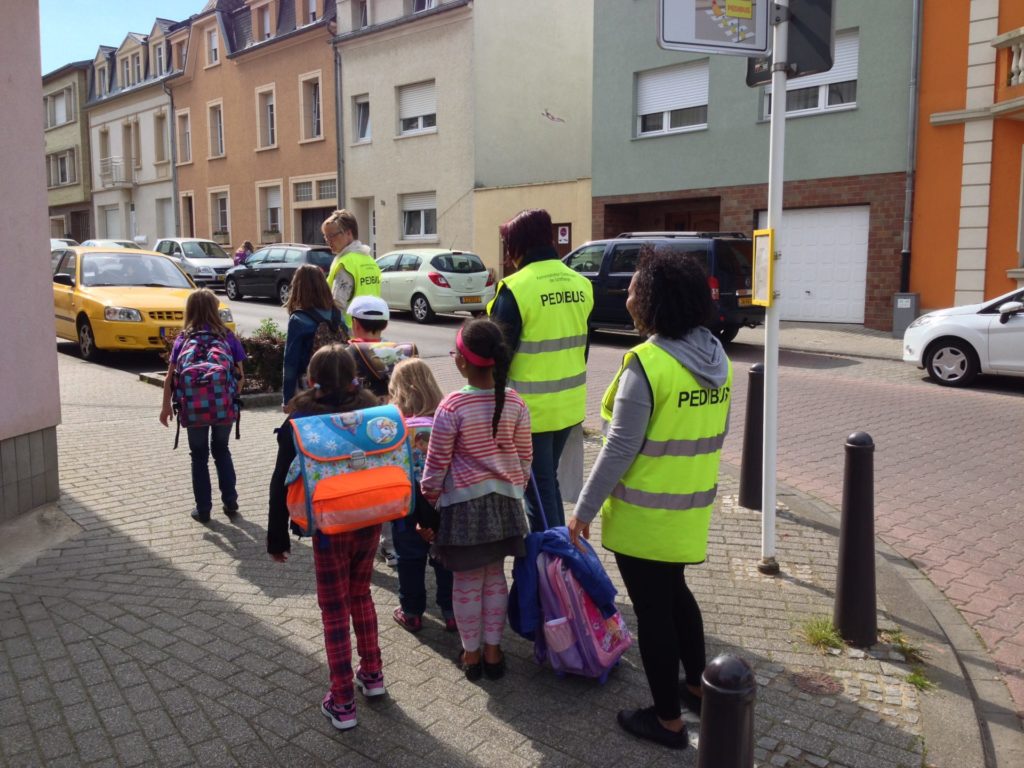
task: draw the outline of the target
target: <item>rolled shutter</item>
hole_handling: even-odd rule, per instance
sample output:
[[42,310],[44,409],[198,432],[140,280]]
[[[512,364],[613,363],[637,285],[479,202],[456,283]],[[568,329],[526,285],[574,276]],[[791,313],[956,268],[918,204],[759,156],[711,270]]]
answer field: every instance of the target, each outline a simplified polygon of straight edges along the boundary
[[[834,51],[834,63],[832,68],[828,71],[794,79],[787,79],[787,91],[816,87],[826,84],[856,81],[858,77],[859,47],[859,37],[858,30],[854,29],[836,33]],[[770,93],[770,87],[766,90]]]
[[422,210],[436,209],[436,192],[423,192],[417,193],[406,194],[402,196],[402,211]]
[[642,115],[700,106],[708,105],[709,77],[708,60],[702,60],[681,65],[638,73],[637,80],[637,114]]
[[280,187],[269,187],[266,191],[267,208],[281,208],[281,192]]
[[430,114],[436,114],[436,97],[434,80],[401,87],[399,93],[399,115],[400,119],[412,118]]

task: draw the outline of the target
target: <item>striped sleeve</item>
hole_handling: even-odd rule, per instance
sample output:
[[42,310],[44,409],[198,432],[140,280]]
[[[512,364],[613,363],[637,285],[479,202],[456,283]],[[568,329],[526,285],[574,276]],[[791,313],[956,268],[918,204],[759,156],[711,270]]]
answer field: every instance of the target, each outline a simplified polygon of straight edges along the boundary
[[437,407],[421,480],[421,491],[431,504],[435,504],[442,491],[444,480],[451,466],[458,427],[456,414],[447,406],[448,397]]

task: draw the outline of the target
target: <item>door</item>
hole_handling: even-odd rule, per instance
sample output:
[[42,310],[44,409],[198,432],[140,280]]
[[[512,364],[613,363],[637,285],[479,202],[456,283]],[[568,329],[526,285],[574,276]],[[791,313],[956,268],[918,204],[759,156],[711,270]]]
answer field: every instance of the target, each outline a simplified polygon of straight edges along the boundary
[[[782,320],[847,323],[864,323],[868,238],[870,215],[868,206],[784,210],[781,231],[776,233],[776,248],[781,252],[780,271],[776,284],[779,294],[780,316]],[[764,228],[767,216],[763,211],[759,213],[760,226]]]
[[593,314],[594,322],[627,327],[632,327],[633,323],[625,306],[629,285],[636,268],[636,264],[642,244],[638,242],[621,242],[613,245],[602,269],[602,275],[595,293],[595,306]]
[[174,236],[174,228],[172,210],[172,202],[171,198],[161,198],[156,201],[156,218],[157,232],[155,233],[157,238]]
[[419,279],[420,275],[421,256],[406,253],[402,255],[397,267],[397,272],[391,279],[392,293],[398,305],[407,307],[411,305],[411,298],[414,292],[428,293],[428,298],[434,306],[438,303],[433,298],[431,289],[435,286],[426,277],[424,272],[422,286]]
[[[991,368],[995,371],[1018,373],[1024,372],[1024,311],[1010,316],[1005,324],[1001,323],[998,315],[993,318],[989,330],[989,356]],[[1007,301],[1024,302],[1024,291],[1019,291],[1015,296],[1011,296]]]
[[[53,287],[55,320],[55,329],[58,336],[68,339],[76,339],[75,318],[76,313],[74,295],[75,288],[54,283]],[[55,273],[68,275],[75,279],[77,286],[77,257],[74,251],[66,251]]]
[[264,296],[277,297],[277,283],[283,268],[286,249],[282,247],[272,247],[267,249],[267,258],[255,266],[253,276],[254,286],[252,290],[254,294]]
[[587,278],[594,287],[594,296],[595,300],[594,313],[592,320],[596,321],[596,315],[598,310],[597,301],[598,294],[597,285],[605,248],[605,244],[583,246],[568,257],[564,263],[571,269]]
[[323,241],[321,230],[321,226],[326,219],[333,213],[333,208],[328,207],[326,208],[306,208],[300,210],[300,220],[301,242],[306,244],[315,245],[321,244]]
[[120,218],[119,206],[107,206],[103,210],[105,227],[104,228],[104,237],[111,239],[118,239],[122,238],[122,232]]
[[236,281],[242,294],[251,296],[259,293],[258,287],[260,282],[259,273],[260,266],[266,261],[269,249],[264,248],[256,251],[248,257],[243,267],[232,274]]
[[407,302],[400,305],[395,301],[395,293],[392,281],[398,276],[396,270],[401,254],[393,254],[382,256],[376,263],[381,270],[381,296],[391,307],[407,309]]

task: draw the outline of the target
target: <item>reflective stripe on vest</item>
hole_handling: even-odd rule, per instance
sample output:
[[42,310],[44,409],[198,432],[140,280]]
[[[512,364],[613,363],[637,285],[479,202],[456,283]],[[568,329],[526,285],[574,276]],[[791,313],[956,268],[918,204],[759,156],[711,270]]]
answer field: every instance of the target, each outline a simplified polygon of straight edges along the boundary
[[521,395],[530,410],[531,431],[535,433],[564,429],[584,421],[586,408],[586,360],[587,324],[593,305],[593,289],[589,280],[570,269],[557,259],[546,259],[528,264],[499,283],[496,297],[503,286],[511,292],[518,306],[522,322],[520,340],[509,370],[509,385]]
[[732,378],[731,361],[727,380],[723,386],[713,390],[704,389],[689,371],[669,354],[649,341],[631,350],[605,394],[602,404],[602,416],[607,420],[611,418],[620,377],[631,360],[636,359],[648,381],[653,398],[653,408],[642,449],[602,507],[602,541],[610,550],[644,559],[666,562],[696,563],[705,560],[711,514],[716,496],[720,451],[725,439]]
[[[357,251],[349,251],[340,257],[341,265],[353,277],[353,292],[350,298],[349,303],[358,296],[363,295],[381,296],[381,271],[371,256]],[[349,328],[353,327],[351,315],[346,313],[346,322]]]

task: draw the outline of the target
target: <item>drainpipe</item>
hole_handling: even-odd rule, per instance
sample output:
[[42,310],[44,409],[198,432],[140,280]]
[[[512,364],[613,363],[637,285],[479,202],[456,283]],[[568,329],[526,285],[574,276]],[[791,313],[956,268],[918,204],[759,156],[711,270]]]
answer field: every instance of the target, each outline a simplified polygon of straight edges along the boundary
[[912,12],[911,67],[909,106],[908,114],[906,186],[900,269],[900,292],[908,292],[910,287],[911,243],[911,232],[913,212],[913,202],[916,168],[916,150],[919,92],[920,46],[922,5],[921,0],[913,0]]
[[333,44],[334,56],[336,143],[337,153],[336,167],[337,175],[337,192],[338,208],[346,208],[346,191],[344,169],[343,130],[342,87],[341,80],[342,70],[341,53],[335,40]]
[[176,121],[174,113],[174,106],[173,93],[169,88],[166,80],[161,84],[169,99],[168,130],[168,138],[170,145],[170,173],[172,181],[172,206],[174,226],[174,232],[170,235],[158,234],[157,239],[169,236],[180,236],[181,231],[180,224],[180,203],[178,193],[178,179],[176,170],[177,162],[176,149],[177,145],[176,136]]

